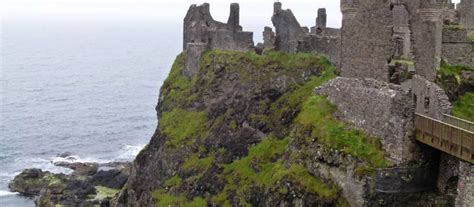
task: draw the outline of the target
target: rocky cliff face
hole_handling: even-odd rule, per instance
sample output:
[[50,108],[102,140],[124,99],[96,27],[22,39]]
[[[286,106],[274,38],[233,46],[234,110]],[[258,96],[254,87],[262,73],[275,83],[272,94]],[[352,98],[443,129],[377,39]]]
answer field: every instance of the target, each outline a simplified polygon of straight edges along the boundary
[[311,94],[314,88],[335,77],[335,69],[325,58],[310,54],[288,54],[273,52],[260,56],[252,53],[212,51],[205,54],[201,60],[199,72],[191,77],[183,76],[185,61],[184,55],[178,56],[162,89],[157,108],[159,125],[149,144],[137,157],[133,164],[131,175],[126,185],[115,201],[115,206],[204,206],[208,205],[229,206],[278,206],[347,206],[349,202],[357,206],[364,205],[367,188],[367,176],[375,167],[388,166],[378,140],[352,128],[332,116],[338,110],[322,96]]

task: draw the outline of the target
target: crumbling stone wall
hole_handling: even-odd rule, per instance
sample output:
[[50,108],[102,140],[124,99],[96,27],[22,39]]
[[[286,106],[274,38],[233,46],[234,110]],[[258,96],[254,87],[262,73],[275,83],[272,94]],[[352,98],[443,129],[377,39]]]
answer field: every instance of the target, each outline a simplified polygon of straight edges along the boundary
[[275,34],[272,29],[271,27],[265,27],[264,30],[263,35],[264,41],[263,45],[265,49],[274,49],[275,41]]
[[443,89],[434,83],[418,75],[414,75],[411,84],[411,89],[414,96],[415,101],[416,105],[415,111],[418,113],[440,120],[444,119],[443,118],[443,114],[450,114],[452,107],[448,97]]
[[374,136],[380,137],[383,147],[388,153],[390,158],[394,163],[399,164],[414,159],[417,155],[413,137],[414,123],[414,104],[411,93],[400,86],[373,79],[360,79],[339,77],[332,80],[323,86],[316,89],[316,93],[327,95],[329,100],[337,106],[344,120],[353,124],[358,128]]
[[443,27],[442,18],[443,10],[442,3],[436,1],[421,0],[421,7],[416,7],[411,9],[411,12],[415,12],[415,14],[412,18],[412,23],[411,27],[413,35],[414,46],[413,49],[416,71],[420,75],[431,81],[435,80],[437,71],[440,67],[441,53],[441,49],[442,27]]
[[272,22],[276,30],[275,49],[286,52],[295,53],[297,52],[298,43],[300,39],[302,39],[306,32],[300,25],[296,19],[296,18],[290,9],[283,10],[281,2],[274,2],[274,12],[272,18]]
[[447,22],[455,21],[453,15],[453,5],[450,0],[383,0],[379,1],[361,0],[341,0],[341,10],[343,14],[341,48],[341,75],[345,77],[364,78],[372,78],[389,82],[393,76],[389,66],[401,61],[414,65],[415,73],[431,81],[435,81],[437,70],[439,69],[442,51],[442,34],[443,20],[453,19]]
[[317,51],[319,53],[323,54],[334,64],[338,66],[339,65],[340,57],[340,38],[336,36],[325,36],[311,35],[307,35],[301,40],[299,45],[298,46],[297,50],[300,52],[313,52]]
[[460,4],[458,6],[459,10],[460,22],[468,31],[469,34],[474,34],[474,1],[472,0],[461,0]]
[[462,65],[474,67],[474,42],[469,40],[467,36],[467,29],[448,29],[443,29],[442,44],[442,59],[447,61],[450,64],[458,65]]
[[441,154],[441,158],[437,185],[439,190],[441,193],[453,196],[455,201],[455,206],[464,207],[471,207],[474,203],[474,165],[460,160],[457,158],[447,154]]
[[341,11],[343,14],[341,40],[341,76],[355,78],[372,78],[383,81],[389,82],[388,64],[393,54],[392,33],[393,21],[391,7],[391,2],[388,0],[372,1],[374,0],[341,0]]
[[326,55],[332,63],[339,66],[340,58],[340,29],[330,28],[326,27],[327,19],[326,11],[324,8],[318,9],[318,15],[316,19],[316,26],[312,27],[310,32],[308,28],[301,26],[290,9],[283,10],[281,2],[274,2],[274,13],[272,19],[273,24],[275,28],[276,34],[274,41],[273,40],[274,46],[270,47],[273,33],[267,28],[265,28],[264,35],[264,42],[265,48],[273,48],[277,50],[291,53],[302,52],[314,52]]
[[192,74],[198,70],[198,64],[195,63],[200,60],[195,58],[199,58],[204,51],[214,49],[241,51],[249,51],[253,50],[253,32],[244,32],[239,24],[239,5],[235,3],[231,4],[229,18],[227,23],[215,21],[212,17],[209,10],[209,4],[205,3],[199,6],[191,5],[184,20],[183,29],[183,49],[187,54],[185,74]]
[[315,33],[316,32],[320,32],[326,29],[327,19],[326,9],[325,8],[321,8],[319,9],[318,10],[318,15],[316,19]]
[[456,206],[465,207],[470,207],[474,205],[474,165],[466,162],[460,161],[459,168],[459,178],[457,188]]

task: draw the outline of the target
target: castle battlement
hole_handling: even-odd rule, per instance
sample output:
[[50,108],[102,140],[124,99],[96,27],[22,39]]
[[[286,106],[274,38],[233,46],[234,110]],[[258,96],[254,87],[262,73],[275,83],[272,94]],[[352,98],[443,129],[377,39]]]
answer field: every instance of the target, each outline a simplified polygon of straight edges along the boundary
[[183,49],[187,54],[185,75],[191,75],[197,72],[199,68],[199,60],[201,56],[205,51],[213,49],[240,51],[252,51],[254,48],[253,37],[253,33],[251,32],[242,31],[242,26],[239,25],[240,17],[240,9],[239,4],[235,3],[230,5],[230,14],[227,23],[218,22],[213,19],[210,13],[210,5],[206,3],[199,6],[191,5],[184,19],[183,30]]

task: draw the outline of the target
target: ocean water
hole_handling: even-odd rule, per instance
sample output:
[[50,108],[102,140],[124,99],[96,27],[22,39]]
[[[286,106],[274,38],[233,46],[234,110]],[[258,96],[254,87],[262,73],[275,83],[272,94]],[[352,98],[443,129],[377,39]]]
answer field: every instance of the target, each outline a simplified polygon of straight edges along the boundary
[[[181,49],[181,25],[167,22],[151,21],[65,21],[51,19],[43,21],[2,21],[0,93],[1,97],[0,136],[0,207],[23,207],[34,206],[33,200],[8,192],[8,182],[23,169],[34,167],[55,172],[68,172],[61,168],[56,167],[51,163],[58,159],[57,154],[67,152],[71,153],[80,161],[92,161],[101,163],[113,161],[130,161],[149,140],[155,129],[157,122],[155,109],[160,87],[167,75],[174,59]],[[168,30],[161,30],[164,26]]]

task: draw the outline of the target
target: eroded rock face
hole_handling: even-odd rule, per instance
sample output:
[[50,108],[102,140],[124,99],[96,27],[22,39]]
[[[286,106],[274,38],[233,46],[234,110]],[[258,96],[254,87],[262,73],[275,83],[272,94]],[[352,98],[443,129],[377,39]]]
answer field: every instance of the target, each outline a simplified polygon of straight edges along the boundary
[[[281,140],[290,133],[288,128],[295,119],[301,105],[286,108],[287,102],[282,102],[280,106],[270,106],[285,94],[290,95],[292,90],[320,75],[325,67],[317,60],[323,60],[316,56],[311,59],[304,58],[297,62],[305,65],[286,68],[284,59],[292,56],[276,52],[268,56],[282,55],[279,58],[270,60],[266,57],[254,56],[254,54],[223,51],[212,51],[203,57],[200,70],[194,77],[185,80],[193,84],[189,89],[180,88],[183,97],[192,97],[188,99],[175,99],[172,95],[177,92],[175,79],[183,76],[175,71],[170,72],[179,76],[170,76],[161,89],[161,96],[157,107],[160,123],[148,146],[138,155],[133,165],[131,175],[124,190],[120,194],[116,201],[115,206],[125,206],[178,205],[185,206],[196,199],[203,199],[202,205],[221,205],[225,202],[235,206],[246,203],[257,206],[300,205],[333,205],[339,197],[337,188],[332,185],[329,177],[318,177],[319,173],[316,169],[313,174],[303,167],[294,167],[309,179],[303,182],[296,182],[292,176],[298,176],[296,172],[287,176],[282,176],[277,181],[264,185],[259,182],[249,184],[244,180],[250,178],[240,174],[230,174],[229,169],[231,164],[242,160],[250,154],[249,149],[265,140],[272,139]],[[282,159],[282,171],[292,165],[289,158],[292,150],[283,155],[286,151],[284,147],[278,151],[274,149],[270,153],[277,153],[270,160],[254,158],[247,166],[256,174],[269,170],[269,166],[277,167],[281,164],[275,164],[277,159]],[[179,135],[171,130],[169,117],[176,113],[180,114],[171,121],[179,129],[181,124],[200,120],[201,114],[205,113],[203,132],[190,134],[183,140],[177,140]],[[332,186],[326,197],[316,194],[303,184],[316,178],[321,179],[322,185]],[[330,149],[320,149],[326,154],[324,159],[329,163],[340,163],[339,158],[328,156]],[[187,114],[193,114],[192,120],[179,118]],[[311,96],[311,87],[304,93]],[[263,179],[274,179],[270,174]],[[234,182],[241,186],[234,189]],[[179,65],[180,56],[174,66]],[[172,69],[180,71],[177,66]],[[303,100],[295,99],[296,103]],[[271,111],[282,110],[278,113]],[[302,63],[309,60],[309,64]],[[192,163],[199,163],[196,167]],[[274,112],[276,117],[271,118]]]
[[385,150],[389,153],[390,157],[394,162],[399,164],[416,158],[415,151],[416,150],[413,138],[414,104],[411,93],[400,86],[373,79],[357,79],[339,77],[316,89],[316,93],[327,95],[329,100],[337,106],[341,114],[341,118],[353,124],[358,128],[364,129],[368,133],[374,136],[380,137]]

